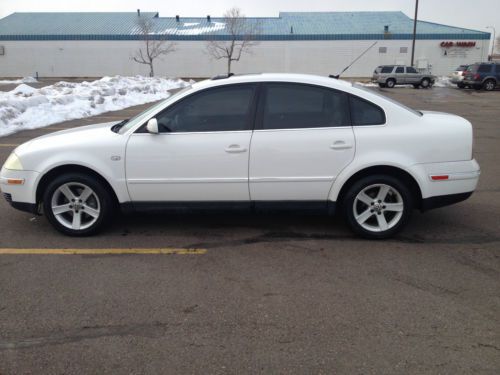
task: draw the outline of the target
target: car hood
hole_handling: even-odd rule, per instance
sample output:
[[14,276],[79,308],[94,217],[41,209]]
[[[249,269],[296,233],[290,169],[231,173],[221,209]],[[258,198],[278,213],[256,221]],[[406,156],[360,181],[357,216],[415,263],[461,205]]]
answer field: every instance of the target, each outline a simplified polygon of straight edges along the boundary
[[120,136],[109,129],[120,121],[116,121],[112,122],[101,123],[78,127],[55,132],[35,138],[17,147],[14,152],[19,156],[38,148],[52,147],[59,144],[67,146],[78,145],[84,143],[91,143],[97,140]]

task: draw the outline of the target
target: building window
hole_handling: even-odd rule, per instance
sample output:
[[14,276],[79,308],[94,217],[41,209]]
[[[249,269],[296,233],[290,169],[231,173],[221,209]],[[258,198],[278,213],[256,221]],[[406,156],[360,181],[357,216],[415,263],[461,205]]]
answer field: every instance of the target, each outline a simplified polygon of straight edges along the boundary
[[400,47],[400,53],[408,53],[408,47]]
[[0,46],[0,55],[4,55],[5,53],[5,51],[4,46]]
[[379,47],[379,53],[387,53],[387,47]]

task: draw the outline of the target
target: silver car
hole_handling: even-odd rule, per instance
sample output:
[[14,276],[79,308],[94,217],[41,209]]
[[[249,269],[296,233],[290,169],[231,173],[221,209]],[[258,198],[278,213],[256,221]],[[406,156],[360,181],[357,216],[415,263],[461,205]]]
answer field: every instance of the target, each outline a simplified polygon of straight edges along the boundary
[[377,83],[381,87],[393,88],[396,85],[412,85],[416,88],[428,88],[433,86],[436,77],[428,73],[419,73],[414,67],[399,65],[384,65],[376,68],[372,77],[372,81]]
[[463,88],[466,86],[463,82],[465,74],[466,71],[469,66],[470,65],[460,65],[457,69],[450,74],[450,81],[454,84],[456,84],[459,88]]

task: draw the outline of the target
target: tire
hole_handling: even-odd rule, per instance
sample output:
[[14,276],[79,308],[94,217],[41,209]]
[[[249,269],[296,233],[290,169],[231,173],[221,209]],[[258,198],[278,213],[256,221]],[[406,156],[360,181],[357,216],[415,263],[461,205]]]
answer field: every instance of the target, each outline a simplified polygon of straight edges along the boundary
[[482,89],[482,85],[478,84],[474,84],[472,87],[473,89],[478,91]]
[[461,83],[457,83],[457,87],[460,89],[463,89],[467,86],[465,84]]
[[418,84],[413,84],[414,89],[419,89],[420,87],[420,85]]
[[422,88],[426,89],[430,87],[431,85],[431,83],[429,79],[428,78],[424,78],[422,79],[420,84]]
[[496,82],[492,79],[487,79],[483,84],[483,86],[484,90],[488,91],[492,91],[494,90],[496,86]]
[[385,84],[387,88],[394,88],[395,84],[396,86],[396,81],[393,79],[388,79]]
[[383,83],[380,83],[378,84],[380,88],[383,88],[387,86]]
[[[60,176],[54,179],[46,188],[43,195],[43,207],[45,216],[55,229],[64,234],[71,236],[86,236],[94,234],[100,230],[107,224],[114,209],[114,200],[112,195],[99,179],[92,176],[80,173],[68,173]],[[57,212],[53,207],[58,207]]]
[[[391,237],[400,231],[407,223],[412,213],[414,204],[412,195],[409,189],[403,182],[396,178],[388,175],[374,175],[365,177],[355,182],[348,190],[341,202],[343,211],[348,224],[353,232],[367,239],[383,239]],[[392,205],[390,209],[386,208],[390,204]]]

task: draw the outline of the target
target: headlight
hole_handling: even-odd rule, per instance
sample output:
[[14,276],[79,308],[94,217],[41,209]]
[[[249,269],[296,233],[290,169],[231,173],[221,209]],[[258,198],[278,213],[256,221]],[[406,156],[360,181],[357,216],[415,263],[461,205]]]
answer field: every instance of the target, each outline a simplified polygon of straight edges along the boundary
[[11,170],[23,170],[23,167],[19,158],[15,153],[11,153],[9,157],[7,159],[3,166],[3,168]]

